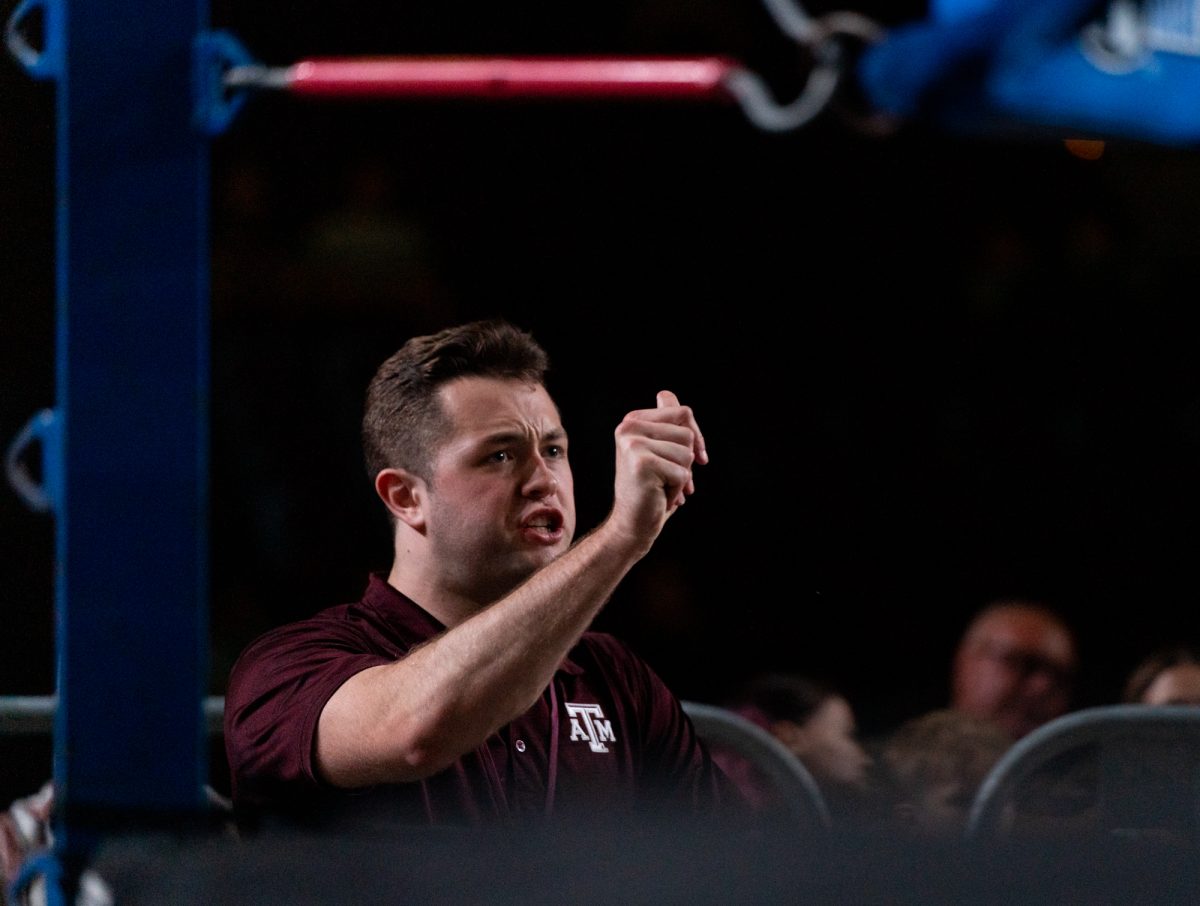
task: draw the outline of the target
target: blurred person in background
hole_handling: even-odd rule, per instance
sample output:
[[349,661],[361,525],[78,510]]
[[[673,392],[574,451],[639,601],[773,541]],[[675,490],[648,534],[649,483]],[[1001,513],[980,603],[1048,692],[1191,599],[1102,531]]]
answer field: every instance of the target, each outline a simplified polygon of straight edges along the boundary
[[[866,803],[871,781],[872,760],[859,739],[855,713],[849,701],[831,684],[818,678],[782,672],[755,675],[722,703],[724,707],[762,728],[781,742],[807,768],[827,802],[833,821],[850,819]],[[778,805],[770,784],[744,758],[713,745],[713,759],[742,790],[748,801],[759,811],[769,811]]]
[[1200,647],[1187,643],[1172,643],[1153,650],[1129,674],[1121,696],[1121,703],[1138,703],[1152,705],[1200,705]]
[[1010,735],[1014,741],[1047,722],[1068,712],[1073,707],[1079,660],[1078,640],[1071,626],[1045,603],[1026,599],[1000,599],[987,604],[973,618],[962,635],[952,660],[950,707],[971,716],[992,721]]
[[940,708],[907,720],[885,738],[879,750],[878,766],[881,792],[889,819],[906,833],[919,838],[954,838],[965,834],[968,815],[975,796],[989,771],[1012,744],[1011,737],[994,722],[950,708]]

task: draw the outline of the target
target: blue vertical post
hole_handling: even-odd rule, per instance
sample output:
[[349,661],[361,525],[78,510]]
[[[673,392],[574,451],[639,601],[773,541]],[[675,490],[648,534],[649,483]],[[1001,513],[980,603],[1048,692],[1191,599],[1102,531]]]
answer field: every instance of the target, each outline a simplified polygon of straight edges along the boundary
[[209,358],[208,141],[192,124],[192,45],[207,22],[208,6],[199,0],[60,0],[46,11],[47,40],[57,81],[57,299],[56,406],[58,421],[56,528],[57,692],[53,774],[69,831],[71,814],[154,814],[198,811],[203,804],[208,762],[203,708],[208,666],[207,509]]

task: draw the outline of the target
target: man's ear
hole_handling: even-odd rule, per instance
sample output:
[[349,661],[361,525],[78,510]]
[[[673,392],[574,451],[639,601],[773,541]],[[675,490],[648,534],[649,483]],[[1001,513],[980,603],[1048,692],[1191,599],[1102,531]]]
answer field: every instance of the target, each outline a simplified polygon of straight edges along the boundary
[[393,517],[411,527],[421,531],[426,523],[423,509],[426,493],[424,481],[406,470],[389,468],[380,471],[375,478],[375,490]]

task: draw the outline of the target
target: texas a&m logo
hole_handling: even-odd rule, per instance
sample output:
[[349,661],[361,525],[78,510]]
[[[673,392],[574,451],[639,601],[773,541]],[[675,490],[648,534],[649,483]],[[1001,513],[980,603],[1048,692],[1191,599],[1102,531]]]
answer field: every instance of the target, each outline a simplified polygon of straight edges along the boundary
[[603,753],[610,751],[604,742],[615,742],[615,737],[610,721],[604,717],[601,707],[597,704],[580,704],[564,702],[569,717],[571,730],[570,741],[586,741],[593,752]]

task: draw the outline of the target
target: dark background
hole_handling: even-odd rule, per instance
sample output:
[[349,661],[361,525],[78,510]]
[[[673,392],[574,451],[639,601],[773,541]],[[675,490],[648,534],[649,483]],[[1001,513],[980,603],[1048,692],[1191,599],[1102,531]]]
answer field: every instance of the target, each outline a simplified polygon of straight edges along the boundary
[[[868,135],[831,111],[789,134],[759,132],[734,106],[670,102],[320,102],[263,94],[212,145],[212,692],[220,695],[232,657],[262,629],[359,595],[368,570],[388,566],[389,534],[361,467],[357,434],[362,392],[376,365],[408,336],[469,318],[501,314],[534,331],[552,355],[551,384],[571,433],[582,529],[597,523],[609,503],[614,425],[668,387],[697,410],[713,461],[697,474],[697,493],[617,593],[597,624],[630,640],[683,697],[713,701],[751,671],[778,668],[829,678],[849,695],[868,734],[944,702],[950,650],[971,612],[995,594],[1035,595],[1057,606],[1078,626],[1085,650],[1082,705],[1114,700],[1126,671],[1158,640],[1200,636],[1195,604],[1200,396],[1194,327],[1200,161],[1193,152],[1111,139],[1097,161],[1072,156],[1058,139],[960,133],[914,121],[889,136]],[[572,4],[358,4],[351,11],[316,3],[215,4],[212,18],[271,66],[333,54],[730,54],[789,90],[798,80],[794,50],[753,0],[682,4],[655,0],[582,9]],[[0,388],[0,433],[6,445],[35,410],[53,403],[53,88],[32,81],[6,56],[0,64]],[[5,630],[0,636],[0,695],[53,691],[53,525],[4,489],[0,499]],[[923,15],[913,4],[879,13],[886,25]]]

